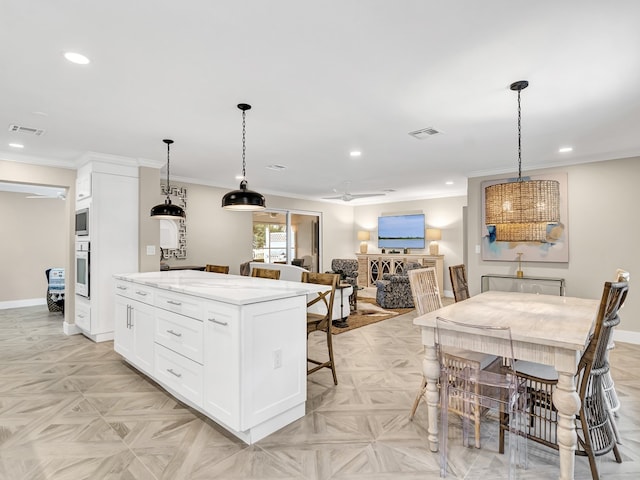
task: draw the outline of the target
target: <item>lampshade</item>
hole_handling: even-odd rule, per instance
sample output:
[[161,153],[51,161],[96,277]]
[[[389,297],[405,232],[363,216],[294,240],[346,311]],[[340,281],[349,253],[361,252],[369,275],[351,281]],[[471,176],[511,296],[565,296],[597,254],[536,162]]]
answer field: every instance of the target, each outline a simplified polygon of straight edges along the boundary
[[251,109],[251,105],[243,103],[236,105],[242,112],[242,174],[243,178],[238,189],[225,194],[222,200],[222,208],[235,211],[255,211],[265,209],[266,205],[265,198],[260,193],[247,189],[246,170],[246,160],[245,156],[246,148],[246,111]]
[[441,240],[441,230],[436,228],[427,228],[426,231],[426,239],[430,241],[436,241]]
[[370,239],[370,232],[368,231],[358,231],[357,235],[357,239],[360,241],[369,241]]
[[164,203],[155,206],[151,209],[150,214],[151,218],[159,220],[178,220],[186,216],[185,211],[180,206],[172,204],[170,197],[170,146],[173,142],[173,140],[167,139],[162,140],[167,146],[167,182],[165,192],[166,198]]
[[495,241],[520,242],[530,241],[537,242],[546,242],[547,225],[560,222],[559,203],[559,182],[554,180],[523,180],[521,172],[521,109],[520,98],[521,90],[527,88],[529,82],[523,80],[511,84],[510,89],[518,92],[518,181],[496,184],[485,188],[485,224],[489,227],[494,227]]

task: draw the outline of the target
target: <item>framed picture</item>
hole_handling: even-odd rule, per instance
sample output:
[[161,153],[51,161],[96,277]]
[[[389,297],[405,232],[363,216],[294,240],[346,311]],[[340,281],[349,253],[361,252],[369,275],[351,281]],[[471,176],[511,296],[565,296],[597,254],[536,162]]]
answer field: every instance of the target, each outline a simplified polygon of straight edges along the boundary
[[569,262],[568,221],[568,201],[567,174],[562,173],[521,177],[525,180],[555,180],[559,182],[560,192],[560,223],[547,225],[547,242],[510,242],[496,241],[491,232],[485,221],[485,196],[486,188],[491,185],[516,181],[517,178],[501,179],[482,182],[481,186],[482,196],[481,254],[482,260],[493,261],[517,261],[520,254],[523,262]]
[[[171,248],[163,249],[163,258],[164,260],[172,258],[181,259],[186,259],[187,254],[186,249],[186,223],[184,218],[182,218],[178,221],[174,223],[178,223],[177,236],[177,243],[176,248]],[[185,187],[171,186],[169,194],[173,203],[181,207],[186,211],[187,207],[187,191]],[[161,185],[161,193],[165,196],[166,189],[165,185]]]

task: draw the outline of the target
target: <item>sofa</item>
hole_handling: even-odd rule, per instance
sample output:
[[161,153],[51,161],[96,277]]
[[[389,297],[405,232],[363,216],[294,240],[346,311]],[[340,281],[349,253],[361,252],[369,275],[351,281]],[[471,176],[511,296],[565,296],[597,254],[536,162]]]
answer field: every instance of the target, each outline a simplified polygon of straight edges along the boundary
[[382,280],[376,280],[376,302],[383,308],[414,308],[413,298],[409,281],[408,271],[417,268],[424,268],[420,263],[408,263],[402,273],[394,274],[385,273]]
[[[278,270],[281,272],[279,281],[285,281],[300,282],[302,278],[302,273],[308,270],[298,266],[286,264],[279,264],[256,262],[250,262],[250,272],[254,268],[258,268]],[[350,307],[349,298],[354,291],[352,286],[336,291],[333,308],[332,320],[337,320],[346,319],[350,313]],[[323,306],[319,302],[309,308],[309,311],[313,313],[326,313],[322,311]],[[308,301],[312,300],[312,296],[310,296]]]

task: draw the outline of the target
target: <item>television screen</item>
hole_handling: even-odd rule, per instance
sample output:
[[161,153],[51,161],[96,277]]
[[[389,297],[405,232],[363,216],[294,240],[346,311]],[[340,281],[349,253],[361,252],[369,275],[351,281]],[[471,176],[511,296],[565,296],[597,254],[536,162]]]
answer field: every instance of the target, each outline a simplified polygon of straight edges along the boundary
[[425,219],[424,214],[413,214],[409,215],[383,216],[378,218],[378,248],[425,248]]

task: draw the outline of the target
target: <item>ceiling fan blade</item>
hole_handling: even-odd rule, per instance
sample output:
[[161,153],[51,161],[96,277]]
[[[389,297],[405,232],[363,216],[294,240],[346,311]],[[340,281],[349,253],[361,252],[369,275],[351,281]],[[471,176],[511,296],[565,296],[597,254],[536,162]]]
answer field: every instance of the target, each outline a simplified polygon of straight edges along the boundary
[[353,198],[362,198],[378,196],[383,196],[386,194],[384,193],[370,193],[366,194],[348,194]]

